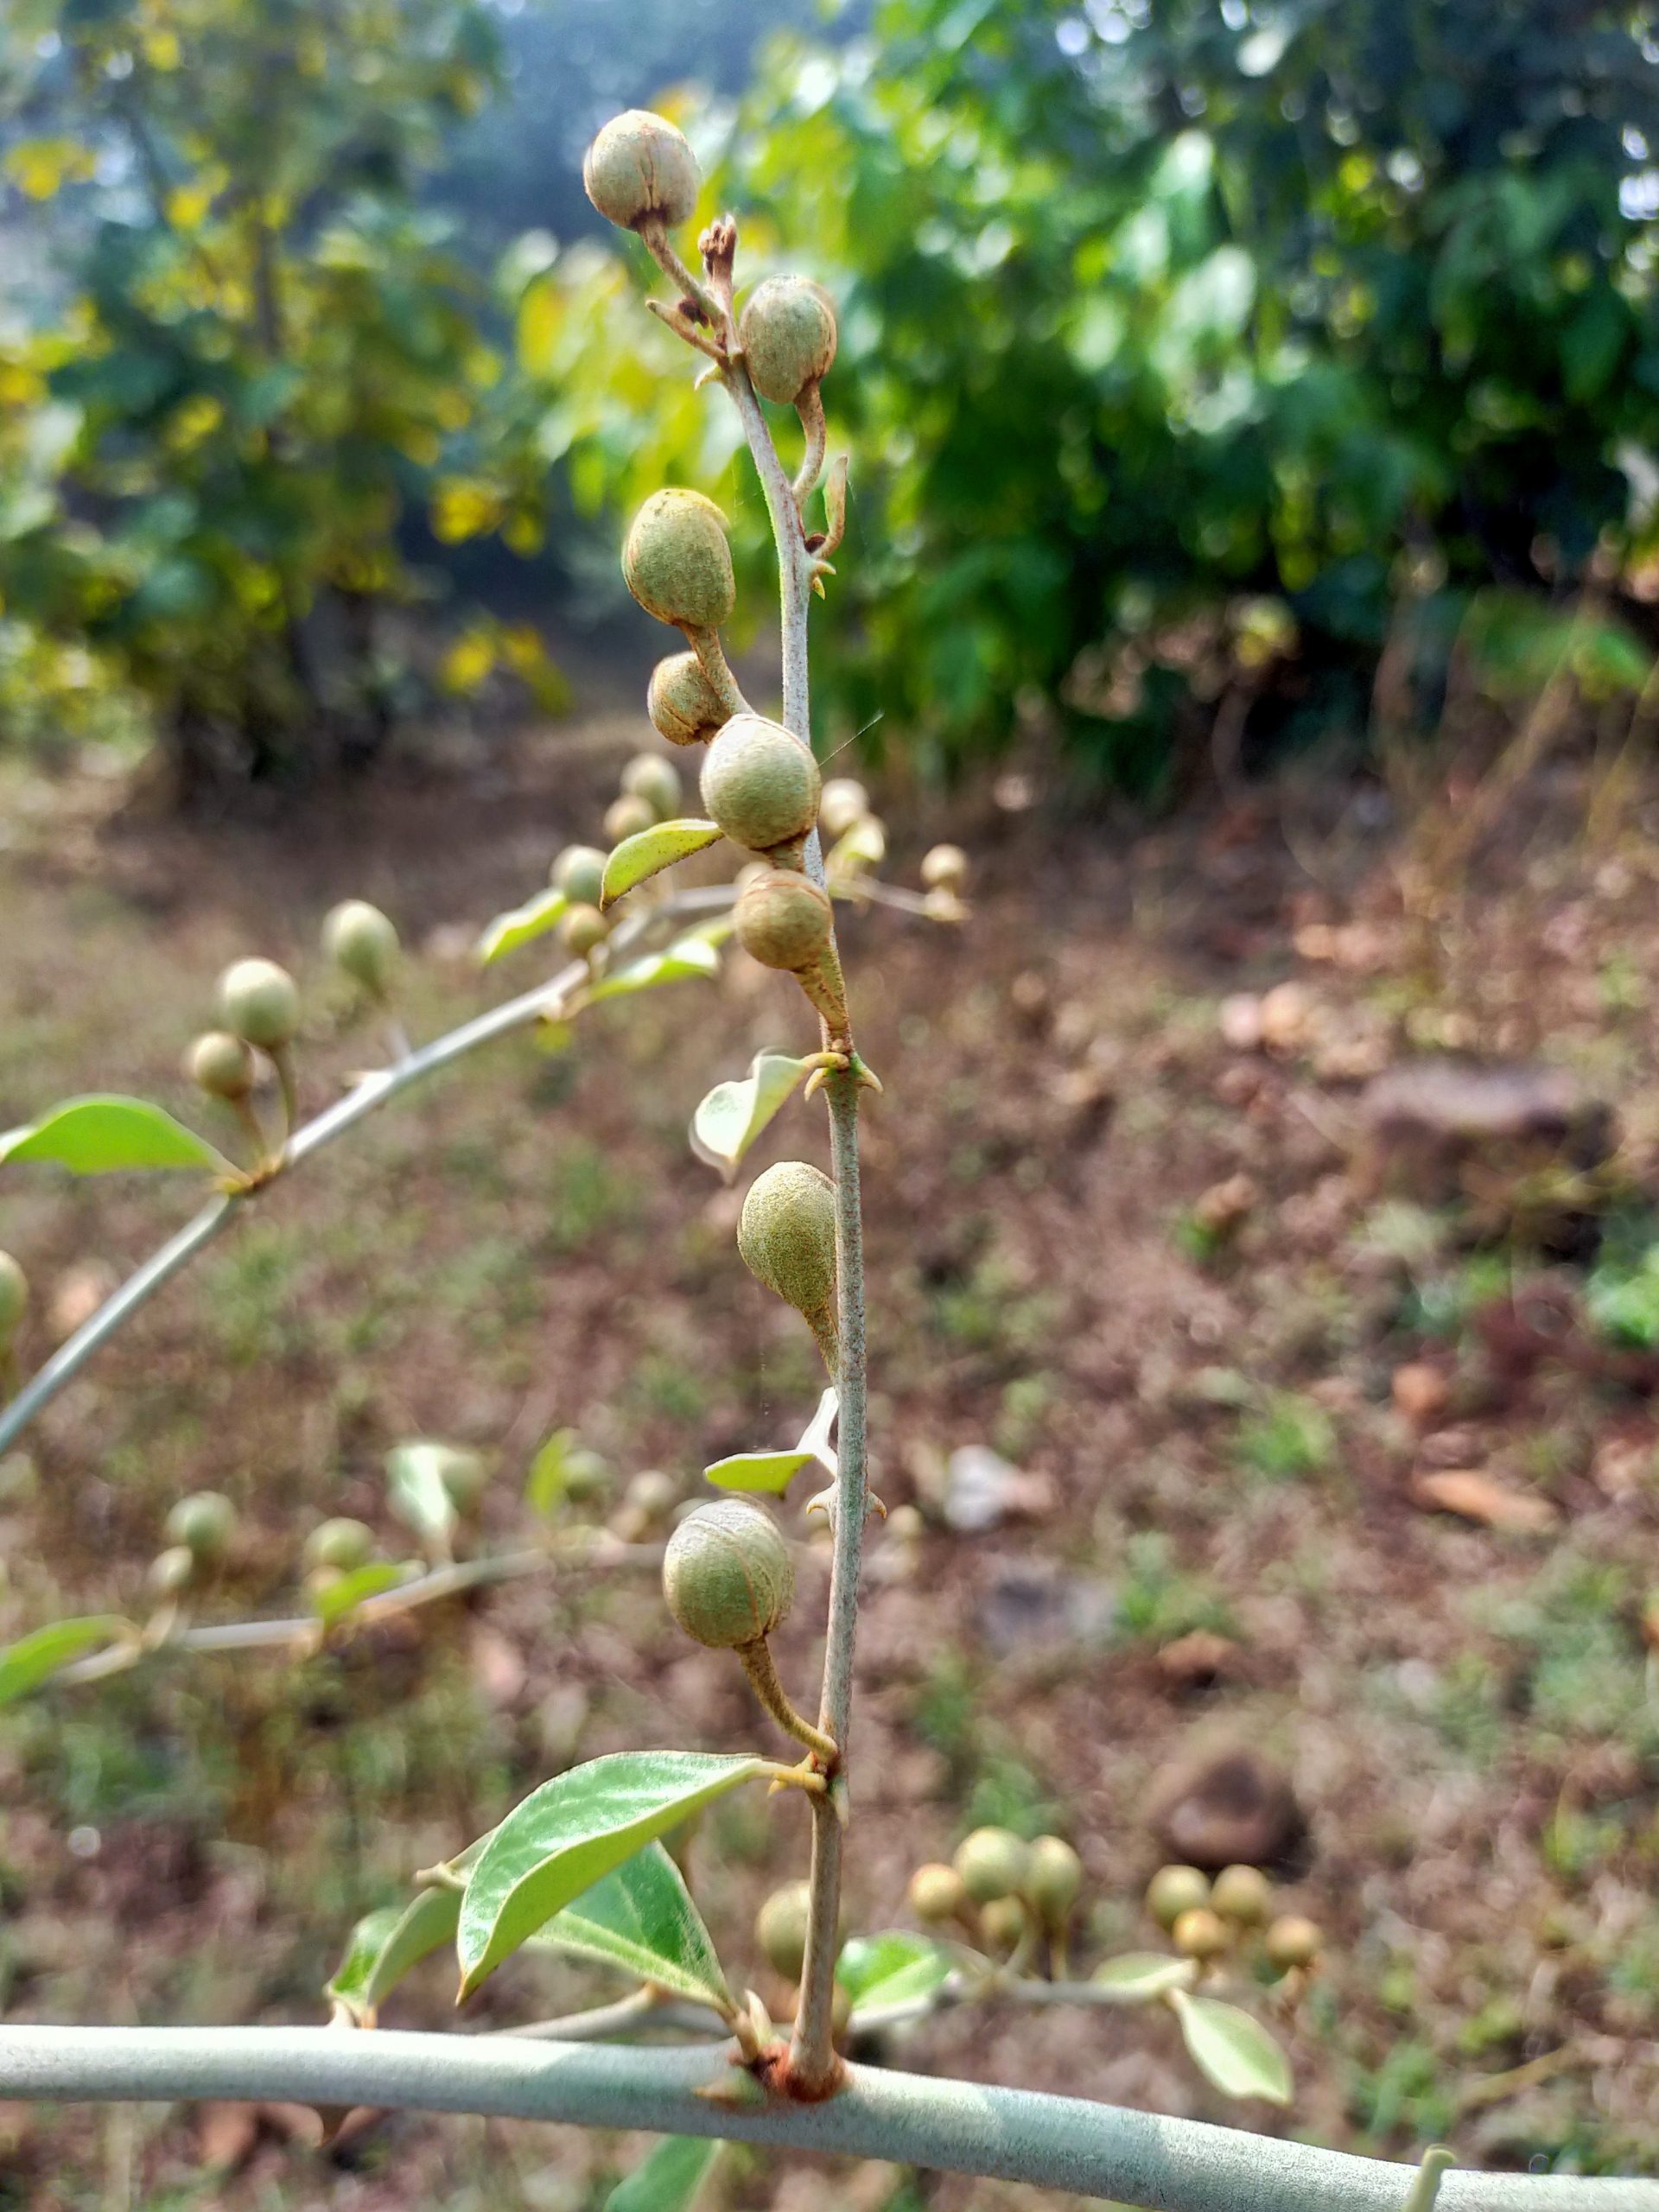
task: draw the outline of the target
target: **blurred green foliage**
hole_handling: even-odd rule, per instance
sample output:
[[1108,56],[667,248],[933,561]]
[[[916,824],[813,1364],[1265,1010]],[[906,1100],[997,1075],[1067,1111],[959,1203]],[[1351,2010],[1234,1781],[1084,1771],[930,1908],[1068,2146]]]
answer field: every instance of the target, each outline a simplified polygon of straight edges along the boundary
[[[826,277],[842,301],[842,352],[829,388],[832,433],[855,453],[850,542],[828,607],[827,699],[837,740],[875,717],[935,760],[1005,743],[1028,715],[1058,714],[1109,772],[1143,788],[1165,778],[1228,699],[1250,710],[1251,743],[1365,720],[1373,674],[1391,626],[1408,664],[1443,670],[1474,608],[1510,671],[1528,660],[1515,618],[1576,591],[1592,563],[1627,577],[1647,550],[1659,414],[1653,257],[1659,201],[1659,52],[1641,16],[1599,0],[1497,0],[1484,8],[1351,0],[879,0],[870,33],[833,51],[780,39],[741,110],[676,110],[713,165],[702,212],[741,211],[749,277],[790,260]],[[652,272],[581,245],[530,278],[520,295],[520,359],[549,389],[542,449],[565,465],[579,505],[621,513],[667,476],[722,494],[752,554],[762,519],[724,413],[661,381],[675,346],[645,326],[635,294]],[[1613,625],[1614,684],[1643,681],[1649,658]]]

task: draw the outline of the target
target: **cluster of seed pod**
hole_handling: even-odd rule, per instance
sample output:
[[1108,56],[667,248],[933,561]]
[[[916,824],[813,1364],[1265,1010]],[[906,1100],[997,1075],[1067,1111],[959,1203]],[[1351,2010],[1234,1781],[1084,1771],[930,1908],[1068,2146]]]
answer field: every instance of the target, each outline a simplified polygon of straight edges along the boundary
[[927,1926],[961,1929],[998,1960],[1025,1962],[1040,1941],[1046,1944],[1057,1973],[1065,1971],[1071,1917],[1082,1887],[1083,1868],[1076,1851],[1061,1837],[1047,1834],[1028,1841],[1004,1827],[977,1828],[963,1840],[950,1862],[930,1862],[916,1869],[908,1885],[907,1901],[912,1912]]
[[146,1578],[152,1594],[162,1602],[178,1598],[189,1585],[223,1564],[235,1535],[238,1517],[232,1502],[221,1492],[206,1490],[181,1497],[169,1510],[165,1524],[166,1547],[150,1561]]
[[1158,1869],[1146,1892],[1146,1908],[1180,1954],[1206,1965],[1244,1948],[1255,1948],[1265,1964],[1278,1976],[1312,1967],[1323,1946],[1318,1925],[1301,1915],[1274,1913],[1274,1885],[1259,1868],[1243,1864],[1227,1866],[1211,1880],[1200,1869],[1173,1863]]
[[[613,917],[601,909],[607,851],[584,843],[566,847],[556,856],[550,871],[550,882],[568,901],[557,927],[561,940],[574,957],[593,960],[609,936]],[[677,817],[682,800],[682,780],[671,760],[661,754],[642,753],[631,758],[621,771],[619,791],[603,816],[603,831],[612,847]]]

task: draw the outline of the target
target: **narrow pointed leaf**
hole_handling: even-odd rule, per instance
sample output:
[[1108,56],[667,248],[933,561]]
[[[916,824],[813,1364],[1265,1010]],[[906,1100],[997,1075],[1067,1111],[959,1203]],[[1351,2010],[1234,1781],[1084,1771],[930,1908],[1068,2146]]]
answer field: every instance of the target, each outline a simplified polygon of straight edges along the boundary
[[90,1095],[65,1102],[37,1122],[0,1134],[0,1160],[48,1160],[81,1174],[140,1169],[205,1168],[218,1173],[232,1172],[232,1163],[213,1146],[157,1106],[139,1099],[108,1095]]
[[643,881],[718,840],[722,833],[715,823],[700,819],[680,819],[657,824],[620,842],[608,855],[603,873],[601,905],[604,910]]
[[410,1972],[424,1959],[453,1941],[459,1918],[461,1899],[461,1892],[454,1888],[436,1887],[418,1891],[391,1924],[381,1948],[362,1982],[362,2003],[372,2012]]
[[639,1980],[651,1982],[723,2012],[730,2005],[730,1995],[709,1932],[671,1857],[659,1842],[638,1852],[556,1915],[541,1931],[536,1943],[622,1968]]
[[718,1487],[731,1491],[782,1495],[795,1474],[804,1465],[814,1463],[816,1456],[811,1451],[789,1450],[773,1452],[733,1455],[704,1468],[705,1479]]
[[495,917],[480,934],[476,956],[483,965],[490,963],[538,938],[555,927],[568,908],[569,901],[563,892],[554,887],[540,893],[519,906]]
[[62,1668],[94,1648],[109,1643],[130,1626],[119,1616],[93,1616],[71,1618],[46,1625],[0,1650],[0,1707],[26,1695]]
[[1151,1952],[1128,1953],[1102,1962],[1090,1978],[1093,1984],[1127,2003],[1151,2001],[1174,1989],[1189,1986],[1197,1972],[1193,1961],[1170,1955]]
[[714,978],[719,972],[719,951],[704,938],[686,936],[660,951],[649,954],[592,985],[586,995],[592,1003],[681,980]]
[[474,1991],[508,1956],[559,1910],[643,1847],[676,1827],[702,1805],[766,1769],[762,1758],[663,1751],[604,1756],[545,1783],[511,1813],[486,1842],[467,1881],[457,1940],[463,1997]]
[[700,2138],[670,2137],[663,2139],[643,2161],[607,2198],[603,2212],[690,2212],[724,2145],[720,2140]]
[[340,1963],[324,1989],[324,1995],[348,2006],[360,2017],[366,2008],[366,1993],[372,1975],[404,1913],[404,1909],[392,1905],[378,1909],[363,1916],[353,1927]]
[[1168,1993],[1168,2000],[1176,2011],[1189,2055],[1205,2077],[1225,2094],[1240,2097],[1253,2096],[1281,2107],[1290,2103],[1293,2084],[1290,2068],[1284,2053],[1260,2022],[1238,2007],[1176,1989]]
[[691,1123],[690,1145],[696,1156],[717,1170],[730,1182],[747,1150],[787,1101],[809,1070],[806,1059],[765,1049],[753,1058],[747,1077],[718,1084],[699,1104]]
[[898,2003],[926,1995],[941,1986],[952,1973],[952,1961],[941,1947],[924,1936],[904,1930],[889,1930],[871,1936],[855,1937],[844,1946],[836,1967],[836,1979],[858,2007],[868,2008]]
[[313,1601],[314,1612],[323,1626],[332,1626],[350,1615],[364,1602],[416,1577],[422,1571],[417,1562],[372,1561],[343,1573],[316,1591]]
[[442,1475],[452,1453],[452,1446],[419,1440],[397,1446],[387,1454],[388,1497],[391,1508],[404,1523],[427,1543],[443,1549],[450,1543],[458,1520],[454,1503]]

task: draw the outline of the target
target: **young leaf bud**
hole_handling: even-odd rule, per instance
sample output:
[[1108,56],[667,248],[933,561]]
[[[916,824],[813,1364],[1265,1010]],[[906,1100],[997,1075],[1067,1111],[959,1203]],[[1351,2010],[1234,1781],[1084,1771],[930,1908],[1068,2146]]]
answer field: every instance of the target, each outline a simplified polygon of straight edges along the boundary
[[1185,1956],[1205,1961],[1220,1955],[1227,1947],[1230,1938],[1228,1929],[1217,1915],[1208,1908],[1198,1907],[1179,1914],[1169,1933],[1176,1949]]
[[766,279],[751,293],[739,317],[739,339],[755,390],[765,398],[780,404],[795,405],[809,385],[819,383],[834,362],[837,334],[834,306],[827,292],[813,280],[796,275]]
[[15,1334],[27,1305],[29,1292],[27,1278],[20,1264],[10,1253],[0,1250],[0,1349],[3,1348]]
[[604,832],[613,846],[655,825],[658,817],[652,807],[643,798],[632,793],[624,793],[613,802],[603,817]]
[[609,933],[609,923],[595,906],[580,904],[570,906],[563,917],[558,928],[562,940],[574,956],[584,958],[605,941]]
[[291,977],[277,964],[264,958],[249,958],[233,963],[221,976],[218,988],[219,1010],[225,1027],[248,1044],[270,1052],[278,1051],[292,1041],[299,1028],[300,1009],[297,990]]
[[1026,1931],[1026,1910],[1019,1897],[1010,1895],[990,1899],[981,1908],[980,1926],[983,1940],[993,1952],[1007,1953],[1014,1950]]
[[201,1090],[211,1096],[232,1103],[249,1097],[256,1080],[255,1063],[249,1047],[240,1037],[226,1031],[208,1031],[197,1038],[189,1049],[185,1060],[186,1073]]
[[1197,1868],[1180,1865],[1169,1865],[1160,1868],[1153,1877],[1146,1894],[1146,1906],[1152,1917],[1166,1930],[1170,1930],[1183,1913],[1207,1906],[1211,1892],[1208,1878]]
[[564,849],[556,858],[550,871],[550,880],[574,905],[599,906],[607,853],[591,846],[575,845]]
[[855,779],[832,778],[823,785],[819,809],[819,823],[823,835],[830,840],[838,839],[870,812],[870,799],[865,786]]
[[938,1925],[960,1917],[965,1913],[970,1902],[963,1879],[953,1866],[932,1861],[918,1867],[912,1875],[906,1891],[907,1903],[914,1916],[927,1923]]
[[395,926],[385,914],[368,902],[352,899],[333,907],[323,923],[322,940],[325,955],[348,978],[375,1000],[385,1000],[395,976],[400,944]]
[[1027,1878],[1025,1894],[1045,1923],[1052,1927],[1063,1925],[1079,1893],[1083,1877],[1081,1860],[1071,1845],[1058,1836],[1046,1834],[1036,1839],[1030,1847]]
[[1302,1916],[1286,1916],[1273,1922],[1267,1930],[1263,1947],[1269,1963],[1281,1973],[1313,1964],[1322,1948],[1322,1934],[1317,1924]]
[[709,745],[699,784],[705,812],[734,842],[762,854],[798,842],[810,832],[817,816],[820,792],[820,774],[811,753],[780,725],[753,714],[742,714],[730,720]]
[[790,869],[769,868],[748,882],[740,893],[734,906],[735,933],[742,948],[763,966],[794,974],[816,965],[830,942],[832,923],[831,903],[826,893],[803,874]]
[[677,1525],[667,1546],[663,1566],[663,1586],[669,1610],[678,1625],[692,1640],[711,1649],[736,1649],[764,1639],[786,1616],[793,1596],[793,1565],[786,1542],[767,1511],[747,1499],[727,1498],[700,1507]]
[[653,219],[670,228],[687,221],[693,213],[701,181],[699,168],[689,143],[676,125],[649,111],[627,110],[605,124],[588,147],[582,165],[583,186],[591,202],[601,213],[618,226],[637,230]]
[[359,1520],[338,1516],[323,1522],[312,1530],[305,1541],[303,1555],[307,1567],[347,1573],[364,1565],[372,1554],[375,1539],[370,1529]]
[[658,822],[674,819],[679,815],[682,798],[681,779],[672,763],[660,755],[648,753],[634,756],[625,767],[621,779],[622,792],[644,799]]
[[931,848],[925,855],[920,865],[920,876],[924,886],[930,889],[943,889],[959,893],[965,886],[968,870],[967,855],[954,844],[943,843]]
[[150,1593],[158,1599],[164,1600],[176,1597],[187,1587],[194,1574],[197,1562],[196,1554],[187,1544],[175,1544],[166,1548],[151,1560],[146,1571],[145,1580]]
[[171,1543],[186,1547],[198,1560],[216,1557],[224,1551],[235,1529],[236,1510],[229,1499],[215,1491],[192,1494],[177,1501],[166,1517],[165,1530]]
[[703,671],[696,652],[686,652],[663,658],[653,670],[648,688],[647,711],[654,728],[666,739],[677,745],[690,745],[712,739],[731,716]]
[[742,1207],[738,1232],[739,1252],[754,1277],[803,1314],[816,1331],[833,1325],[836,1286],[835,1186],[829,1177],[807,1162],[783,1161],[768,1167],[750,1187]]
[[729,618],[734,603],[735,586],[724,519],[715,504],[696,492],[675,488],[653,493],[639,512],[626,538],[621,562],[627,587],[638,603],[660,621],[700,630],[716,630]]
[[1029,1865],[1029,1848],[1021,1838],[1006,1827],[987,1827],[976,1830],[964,1839],[954,1855],[953,1863],[970,1899],[982,1906],[996,1900],[1017,1897],[1026,1885]]
[[1227,1866],[1216,1877],[1210,1900],[1212,1910],[1224,1919],[1241,1927],[1257,1927],[1266,1923],[1271,1904],[1272,1885],[1268,1877],[1255,1866],[1242,1864]]
[[774,1971],[786,1982],[798,1983],[803,1970],[810,1911],[810,1891],[809,1882],[797,1879],[780,1887],[767,1897],[760,1910],[755,1923],[755,1936],[760,1950]]

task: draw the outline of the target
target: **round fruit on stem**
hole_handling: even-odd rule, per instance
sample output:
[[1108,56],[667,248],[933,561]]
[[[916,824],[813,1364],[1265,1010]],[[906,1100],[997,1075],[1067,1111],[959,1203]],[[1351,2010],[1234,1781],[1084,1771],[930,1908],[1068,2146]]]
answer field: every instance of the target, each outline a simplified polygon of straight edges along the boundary
[[833,912],[829,896],[799,871],[770,868],[746,882],[734,905],[734,929],[739,942],[757,963],[772,969],[796,974],[816,966],[830,943]]
[[396,974],[400,949],[397,931],[387,915],[367,901],[350,899],[334,906],[325,918],[321,940],[326,957],[348,978],[375,1001],[383,1001],[389,995]]
[[209,1031],[198,1037],[190,1046],[185,1062],[187,1074],[205,1093],[232,1104],[246,1102],[254,1089],[257,1070],[250,1047],[240,1037],[226,1031]]
[[971,1901],[982,1906],[997,1900],[1018,1897],[1027,1885],[1030,1860],[1029,1847],[1010,1829],[992,1826],[973,1831],[958,1847],[952,1861]]
[[709,679],[695,650],[664,658],[654,667],[648,687],[647,709],[651,721],[661,735],[676,745],[690,745],[711,740],[729,718],[731,711]]
[[312,1530],[305,1541],[303,1555],[307,1567],[347,1573],[365,1565],[373,1553],[374,1539],[372,1530],[362,1522],[346,1517],[337,1517],[324,1521]]
[[724,519],[715,505],[699,493],[669,488],[652,494],[639,510],[628,532],[622,553],[623,573],[630,592],[645,610],[664,623],[701,630],[718,630],[729,618],[734,603],[735,586]]
[[683,134],[668,120],[648,111],[634,109],[618,115],[603,126],[588,149],[582,165],[583,187],[594,208],[619,227],[638,230],[652,219],[671,228],[689,220],[694,211],[702,178],[696,158]]
[[16,1331],[27,1306],[29,1295],[28,1281],[22,1268],[11,1254],[0,1249],[0,1349],[8,1345]]
[[622,793],[641,798],[651,809],[658,822],[673,819],[678,815],[682,800],[682,788],[679,775],[671,762],[659,755],[644,753],[632,759],[622,772],[621,783]]
[[1183,1913],[1207,1906],[1211,1893],[1210,1880],[1197,1868],[1183,1865],[1169,1865],[1160,1868],[1154,1875],[1146,1893],[1146,1906],[1152,1917],[1166,1931],[1171,1929]]
[[1083,1874],[1082,1862],[1073,1847],[1060,1837],[1046,1834],[1034,1840],[1029,1849],[1027,1877],[1024,1893],[1046,1928],[1063,1927],[1081,1891]]
[[836,1274],[835,1187],[830,1178],[808,1163],[784,1160],[766,1169],[750,1187],[742,1206],[738,1231],[739,1253],[755,1278],[801,1313],[816,1335],[828,1367],[835,1369]]
[[785,1981],[798,1984],[801,1977],[810,1916],[810,1885],[805,1880],[793,1880],[771,1893],[761,1905],[755,1922],[755,1938],[770,1967]]
[[932,848],[924,855],[919,870],[922,883],[929,889],[941,889],[959,893],[966,884],[969,860],[961,848],[952,844],[942,843]]
[[603,818],[603,830],[614,846],[655,826],[658,817],[650,804],[636,794],[625,792],[612,803]]
[[563,892],[572,905],[586,905],[598,908],[607,855],[594,846],[575,845],[565,848],[556,857],[549,874],[552,887]]
[[793,1597],[793,1564],[786,1542],[767,1511],[747,1499],[722,1499],[698,1508],[677,1525],[664,1552],[662,1584],[669,1610],[683,1633],[706,1648],[736,1649],[763,1640],[786,1617]]
[[1185,1956],[1204,1962],[1214,1958],[1226,1949],[1230,1940],[1230,1931],[1217,1913],[1206,1907],[1197,1907],[1184,1912],[1176,1919],[1169,1934],[1176,1949]]
[[1259,1927],[1266,1923],[1272,1904],[1272,1885],[1268,1877],[1254,1866],[1237,1864],[1224,1868],[1216,1878],[1210,1901],[1211,1907],[1223,1919],[1242,1927]]
[[559,923],[559,932],[563,942],[575,957],[585,958],[606,940],[609,933],[609,925],[605,916],[594,906],[578,903],[569,907]]
[[855,779],[842,777],[830,779],[823,784],[819,810],[819,823],[824,837],[833,840],[840,837],[871,812],[869,796],[864,785]]
[[210,1491],[191,1494],[177,1501],[167,1516],[165,1529],[171,1544],[186,1546],[197,1560],[213,1559],[222,1554],[233,1534],[237,1517],[234,1505],[222,1493]]
[[780,725],[753,713],[734,715],[710,743],[699,783],[704,811],[734,842],[753,852],[766,853],[798,844],[810,832],[817,817],[821,786],[817,766],[810,751]]
[[952,1865],[932,1861],[918,1867],[912,1874],[906,1891],[907,1904],[915,1916],[929,1924],[942,1924],[965,1917],[971,1903],[960,1874]]
[[983,1940],[992,1951],[1006,1954],[1014,1952],[1027,1932],[1027,1908],[1017,1896],[1009,1895],[990,1899],[980,1910],[980,1927]]
[[1301,1916],[1285,1916],[1273,1922],[1265,1934],[1264,1952],[1270,1964],[1281,1973],[1311,1966],[1319,1955],[1323,1942],[1322,1932],[1315,1923]]
[[765,398],[785,406],[798,404],[809,387],[820,382],[834,362],[837,337],[835,308],[828,293],[814,281],[796,274],[766,278],[750,294],[739,317],[738,337],[754,389]]
[[268,959],[254,957],[238,961],[224,972],[218,987],[218,1006],[225,1027],[248,1044],[274,1055],[292,1042],[300,1026],[300,1005],[296,987],[286,970]]

